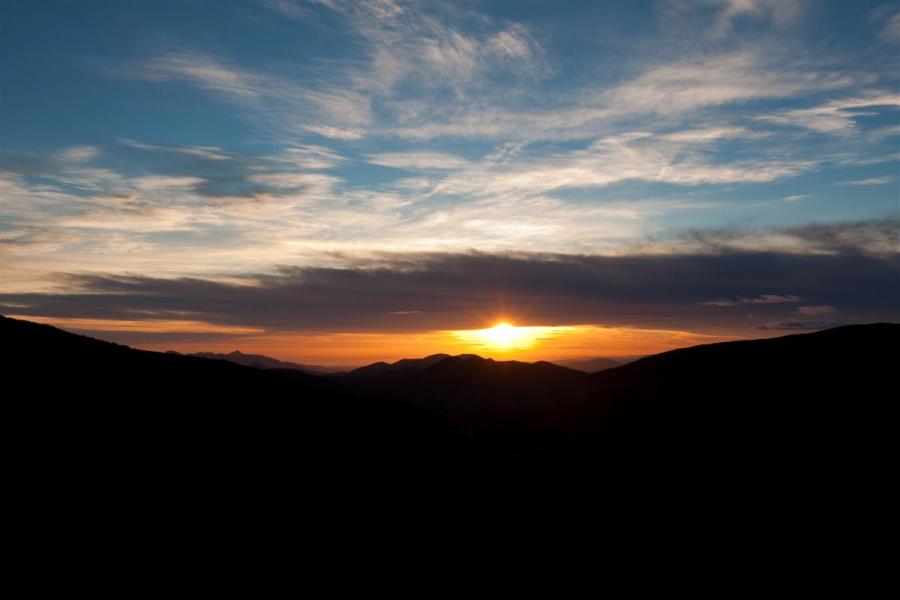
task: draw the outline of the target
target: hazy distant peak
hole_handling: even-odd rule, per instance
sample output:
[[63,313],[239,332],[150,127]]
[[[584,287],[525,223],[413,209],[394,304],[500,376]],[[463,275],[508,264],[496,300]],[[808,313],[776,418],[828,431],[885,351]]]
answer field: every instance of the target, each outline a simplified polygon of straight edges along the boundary
[[616,360],[604,357],[594,357],[596,358],[576,359],[572,359],[557,361],[555,364],[588,373],[594,373],[620,366],[624,363]]
[[291,369],[304,371],[310,373],[327,373],[344,371],[344,369],[339,367],[332,367],[317,365],[310,365],[279,360],[268,356],[256,354],[248,354],[236,350],[227,354],[204,352],[193,353],[189,355],[202,358],[224,360],[245,366],[263,369]]

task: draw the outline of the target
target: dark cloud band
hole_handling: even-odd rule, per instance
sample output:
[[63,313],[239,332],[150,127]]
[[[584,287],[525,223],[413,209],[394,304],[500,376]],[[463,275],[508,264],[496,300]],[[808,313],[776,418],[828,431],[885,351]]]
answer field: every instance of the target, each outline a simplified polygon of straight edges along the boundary
[[[834,307],[829,319],[842,322],[900,320],[900,272],[896,255],[872,255],[847,250],[834,254],[800,254],[744,252],[679,255],[588,256],[581,255],[413,254],[387,256],[372,264],[361,264],[345,268],[285,267],[274,273],[247,276],[245,284],[188,278],[166,279],[141,276],[66,275],[66,289],[59,293],[0,294],[0,311],[48,317],[122,319],[187,319],[284,331],[406,331],[479,327],[501,314],[529,324],[594,324],[707,330],[768,327],[768,323],[793,323],[804,321],[797,304]],[[792,298],[792,302],[740,302],[744,298]]]

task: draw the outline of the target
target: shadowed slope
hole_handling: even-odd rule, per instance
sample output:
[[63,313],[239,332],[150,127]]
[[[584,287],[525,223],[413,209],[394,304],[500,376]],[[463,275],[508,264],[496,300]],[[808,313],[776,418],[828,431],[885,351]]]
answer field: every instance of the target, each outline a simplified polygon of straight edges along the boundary
[[412,372],[419,371],[450,357],[448,354],[435,354],[419,359],[402,359],[393,363],[389,363],[381,361],[364,366],[353,370],[346,374],[347,378],[351,378],[355,379],[387,376],[404,376]]
[[521,466],[579,464],[579,468],[626,469],[656,465],[712,471],[745,469],[748,465],[786,474],[805,461],[821,470],[872,453],[885,438],[874,434],[885,419],[894,392],[893,359],[900,337],[900,324],[863,325],[773,339],[707,345],[664,353],[592,375],[547,363],[500,362],[471,355],[406,360],[365,372],[327,379],[298,371],[260,370],[220,361],[134,350],[28,322],[0,318],[3,360],[7,380],[20,394],[36,436],[82,450],[92,449],[105,460],[114,460],[117,452],[150,460],[181,455],[196,459],[260,463],[262,471],[290,461],[295,468],[341,471],[350,468],[407,468],[432,472],[440,465],[468,468],[502,462]]
[[860,460],[853,468],[863,470],[879,462],[887,440],[882,429],[888,421],[897,387],[892,373],[900,340],[900,324],[851,325],[819,332],[762,340],[720,343],[683,349],[652,356],[590,376],[598,402],[592,405],[587,421],[592,422],[607,448],[655,454],[660,459],[687,460],[715,469],[732,469],[754,465],[788,477],[841,468]]
[[311,365],[279,360],[268,356],[256,354],[245,354],[239,351],[234,351],[227,354],[208,352],[198,352],[189,354],[186,356],[220,360],[226,360],[238,364],[263,369],[291,369],[298,370],[313,374],[336,373],[344,371],[344,369],[338,367],[336,368],[319,365]]
[[620,366],[624,363],[609,358],[597,357],[599,358],[581,359],[573,359],[555,362],[558,365],[588,373],[595,373]]
[[21,424],[49,449],[67,448],[111,468],[120,461],[169,463],[173,474],[187,474],[191,460],[204,461],[203,474],[217,468],[250,468],[261,473],[277,470],[289,462],[292,470],[334,469],[338,476],[342,470],[351,469],[443,464],[448,452],[457,460],[457,440],[442,423],[417,407],[362,399],[335,381],[294,370],[261,370],[224,361],[137,350],[62,331],[53,327],[0,317],[0,346],[7,385],[16,390],[23,416]]

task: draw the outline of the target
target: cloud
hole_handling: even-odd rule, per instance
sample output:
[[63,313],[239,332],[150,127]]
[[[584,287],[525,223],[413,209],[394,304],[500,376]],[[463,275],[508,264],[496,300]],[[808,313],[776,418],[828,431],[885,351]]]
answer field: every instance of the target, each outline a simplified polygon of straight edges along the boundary
[[876,128],[868,132],[868,136],[872,141],[879,142],[892,137],[900,136],[900,125],[892,125],[890,126]]
[[215,161],[232,159],[233,155],[220,147],[210,146],[189,146],[179,147],[165,146],[143,143],[139,141],[131,139],[120,140],[125,146],[150,152],[155,152],[174,153],[187,155]]
[[733,300],[723,299],[700,302],[701,305],[712,306],[720,306],[724,307],[748,304],[771,304],[794,303],[799,302],[803,299],[798,296],[791,295],[767,294],[763,294],[758,296],[749,298],[745,297],[739,298]]
[[340,179],[332,176],[316,173],[265,173],[263,174],[256,174],[248,176],[248,180],[253,182],[260,183],[276,188],[297,190],[298,189],[304,189],[313,190],[317,193],[325,194],[329,192],[334,184],[340,181]]
[[715,3],[721,5],[713,30],[715,36],[725,36],[732,32],[736,22],[743,18],[749,18],[757,20],[766,20],[780,26],[787,24],[797,19],[803,13],[803,3],[799,0],[719,0]]
[[[362,57],[331,60],[327,69],[313,62],[302,63],[302,84],[295,71],[265,71],[232,64],[220,56],[189,50],[172,51],[146,60],[103,69],[112,76],[155,81],[182,81],[244,107],[280,131],[307,132],[331,139],[356,142],[369,134],[374,120],[373,103],[378,103],[384,115],[396,112],[401,104],[408,110],[412,98],[430,98],[448,91],[458,98],[481,95],[488,82],[498,73],[528,79],[542,73],[542,51],[526,26],[515,22],[495,23],[485,15],[474,17],[465,11],[434,6],[398,4],[389,0],[370,2],[331,0],[306,6],[285,0],[271,0],[263,5],[282,16],[307,19],[323,9],[336,13],[349,27],[348,38],[364,52]],[[471,20],[479,25],[471,30],[462,25]]]
[[[455,138],[522,139],[586,139],[610,131],[610,127],[636,117],[686,118],[696,112],[767,99],[788,98],[804,94],[847,88],[867,81],[866,76],[824,68],[812,63],[758,50],[717,50],[700,54],[678,55],[664,62],[642,63],[633,76],[617,84],[571,90],[561,96],[555,95],[541,103],[540,109],[521,105],[500,104],[490,96],[480,100],[474,110],[436,111],[423,108],[420,101],[387,132],[408,139]],[[732,126],[715,128],[726,134],[735,134],[738,130]],[[533,90],[528,90],[528,97],[534,96]],[[501,99],[508,100],[509,95],[500,95]]]
[[796,309],[798,313],[805,316],[816,316],[830,314],[838,311],[835,306],[821,305],[819,306],[801,306]]
[[134,178],[131,182],[137,189],[148,191],[179,189],[192,189],[203,183],[204,179],[198,177],[182,176],[171,176],[150,175]]
[[310,9],[293,0],[263,0],[263,4],[269,9],[287,17],[294,18],[304,18],[310,16]]
[[[79,274],[66,276],[54,293],[0,293],[0,311],[46,317],[113,319],[188,319],[221,325],[260,328],[269,331],[412,331],[473,328],[502,316],[524,325],[561,325],[584,324],[668,328],[701,331],[740,331],[755,327],[772,328],[784,321],[784,306],[802,298],[818,303],[807,306],[839,306],[848,321],[898,320],[900,297],[896,260],[851,253],[835,255],[796,255],[779,253],[733,252],[721,254],[600,256],[563,254],[391,253],[346,256],[335,266],[282,267],[274,272],[247,275],[227,281],[198,278],[169,279],[130,275]],[[753,315],[713,309],[703,303],[708,298],[741,298]],[[791,295],[769,294],[772,289],[791,289]]]
[[[495,19],[474,9],[438,4],[331,0],[304,5],[284,0],[263,3],[276,14],[323,25],[323,10],[338,16],[345,27],[344,35],[355,52],[352,57],[328,60],[326,68],[317,61],[297,60],[293,68],[251,68],[229,62],[225,57],[189,50],[180,50],[106,70],[118,76],[157,81],[182,81],[240,105],[277,131],[311,134],[338,141],[360,141],[377,135],[422,140],[441,137],[512,140],[595,138],[616,129],[618,124],[638,116],[649,118],[684,118],[701,110],[857,86],[871,79],[868,75],[837,70],[825,61],[799,58],[777,46],[751,49],[714,42],[714,48],[669,53],[666,60],[635,59],[624,61],[623,76],[598,84],[547,85],[556,71],[533,29],[523,22]],[[735,0],[710,3],[718,16],[714,29],[726,31],[736,22],[749,19],[783,26],[801,13],[798,1]],[[773,119],[799,120],[803,115],[778,114]]]
[[362,139],[365,135],[358,130],[346,129],[325,125],[301,125],[297,128],[303,131],[308,131],[327,138],[350,141]]
[[469,161],[461,157],[447,153],[431,151],[418,151],[416,152],[398,152],[374,154],[368,157],[368,162],[378,165],[402,169],[421,170],[449,170],[462,168],[469,165]]
[[791,236],[807,244],[810,252],[836,253],[849,251],[870,253],[896,257],[900,243],[900,218],[893,216],[881,219],[840,223],[810,225],[802,227],[792,227],[784,230],[784,234]]
[[896,12],[895,14],[888,16],[881,30],[880,35],[882,39],[891,43],[900,43],[900,12]]
[[522,157],[510,162],[478,165],[457,172],[444,179],[435,188],[436,193],[483,196],[494,195],[537,195],[561,189],[602,187],[629,180],[639,180],[688,186],[708,184],[768,182],[793,176],[816,167],[816,161],[756,158],[724,163],[700,151],[704,143],[709,144],[725,136],[725,130],[691,130],[681,137],[671,134],[657,136],[644,132],[625,133],[600,139],[585,148],[547,158],[529,159]]
[[80,146],[72,146],[61,151],[57,154],[57,158],[62,161],[67,162],[81,163],[91,161],[100,155],[100,150],[97,146],[84,145]]
[[696,129],[688,129],[665,134],[658,136],[662,139],[674,142],[685,143],[707,143],[722,140],[741,138],[752,138],[765,137],[765,134],[761,134],[748,130],[747,128],[734,126],[721,126]]
[[294,144],[286,148],[278,155],[272,158],[273,161],[282,162],[303,169],[317,170],[334,168],[346,160],[344,156],[329,148],[323,146]]
[[538,69],[540,48],[522,23],[512,23],[504,27],[494,23],[485,15],[478,15],[484,31],[466,31],[452,22],[452,17],[460,17],[451,10],[442,12],[424,10],[422,6],[408,5],[386,0],[367,2],[333,0],[323,4],[344,18],[357,35],[368,44],[368,64],[365,69],[351,69],[348,73],[350,80],[374,92],[389,93],[396,85],[409,84],[419,88],[441,88],[453,90],[456,95],[463,96],[491,71],[501,69],[531,74]]
[[[192,46],[173,46],[109,70],[120,77],[191,87],[235,106],[238,114],[265,126],[234,143],[255,149],[242,152],[204,143],[163,145],[128,139],[105,152],[110,162],[97,165],[88,151],[67,149],[12,162],[4,152],[1,166],[12,174],[0,199],[0,245],[40,276],[74,264],[84,271],[115,272],[124,263],[152,277],[263,271],[272,264],[307,264],[327,252],[522,251],[699,255],[759,252],[838,255],[846,251],[884,257],[896,249],[896,230],[874,224],[752,230],[749,224],[810,219],[812,209],[838,210],[836,202],[767,204],[765,216],[753,208],[760,199],[800,200],[813,178],[797,178],[788,186],[760,186],[819,171],[831,164],[849,165],[892,158],[870,145],[893,131],[863,119],[878,112],[879,122],[898,105],[882,67],[821,46],[803,48],[801,36],[777,37],[800,16],[799,3],[744,0],[679,3],[703,19],[703,27],[689,29],[690,43],[653,25],[622,37],[584,40],[551,22],[528,23],[491,17],[473,5],[326,0],[304,3],[274,0],[250,21],[297,28],[298,35],[313,27],[324,42],[313,54],[287,53],[261,64],[256,56],[202,50],[202,34]],[[819,219],[878,216],[884,200],[817,215]],[[823,140],[806,131],[850,134],[858,129],[860,135]],[[436,137],[463,138],[483,143],[425,143]],[[747,223],[746,228],[707,229],[711,224]],[[751,294],[794,291],[762,285]],[[366,167],[366,162],[415,172],[404,173]],[[704,228],[685,237],[676,234],[694,224]],[[711,39],[716,27],[729,34]],[[567,52],[578,50],[578,67]],[[272,51],[299,48],[291,42]]]
[[830,320],[784,320],[782,321],[771,321],[757,328],[761,330],[778,331],[809,331],[827,329],[841,326],[848,324],[845,322]]
[[775,60],[758,52],[743,50],[735,52],[684,58],[649,68],[632,80],[612,89],[605,94],[608,105],[620,112],[640,113],[675,114],[706,107],[766,98],[788,97],[805,91],[846,87],[853,81],[845,75],[803,71],[787,62],[776,64]]
[[218,60],[201,54],[171,52],[164,55],[147,60],[130,68],[124,67],[116,71],[119,76],[159,81],[174,80],[181,80],[189,82],[211,91],[224,94],[240,101],[246,101],[258,98],[263,88],[258,85],[264,81],[262,76],[227,66]]
[[863,116],[869,116],[873,114],[873,109],[881,107],[900,107],[900,95],[878,92],[873,92],[863,96],[829,101],[811,108],[787,110],[771,115],[760,116],[759,119],[773,123],[800,127],[821,133],[844,135],[852,133],[856,127],[855,118]]
[[507,29],[499,32],[488,40],[487,44],[491,46],[498,54],[503,55],[515,60],[529,60],[535,52],[536,48],[536,44],[527,29],[522,24],[515,24]]
[[790,254],[837,255],[848,254],[866,254],[896,259],[900,245],[900,218],[891,215],[878,219],[844,222],[813,224],[769,230],[737,229],[717,229],[691,230],[674,240],[650,242],[644,245],[644,251],[650,253],[680,253],[685,254],[747,252],[773,252]]
[[867,179],[842,182],[839,185],[862,186],[883,185],[893,183],[898,180],[893,176],[882,176],[884,177],[869,178]]
[[197,52],[185,51],[173,51],[156,57],[104,69],[107,74],[117,77],[160,82],[181,81],[198,87],[210,93],[248,109],[258,118],[269,121],[272,127],[314,131],[322,135],[332,133],[334,137],[349,139],[357,134],[348,133],[356,127],[369,124],[372,120],[369,97],[354,86],[326,79],[313,85],[303,84],[288,76],[233,65],[220,58]]
[[[293,144],[271,154],[255,155],[211,150],[216,156],[180,150],[200,148],[126,144],[118,150],[120,171],[59,162],[53,156],[1,155],[7,170],[0,177],[0,250],[6,263],[15,260],[18,287],[30,277],[36,290],[49,285],[48,274],[78,266],[79,270],[116,273],[123,265],[153,276],[228,274],[265,270],[273,264],[320,264],[325,253],[458,251],[475,247],[487,252],[581,252],[589,254],[674,254],[685,255],[754,252],[837,255],[847,251],[889,257],[898,247],[896,218],[785,229],[704,229],[679,236],[670,222],[687,223],[695,212],[721,209],[720,201],[691,193],[678,198],[608,198],[592,202],[551,196],[546,193],[582,184],[605,185],[630,176],[651,181],[695,181],[726,165],[707,165],[706,147],[740,133],[720,124],[652,134],[640,133],[616,137],[548,159],[533,158],[525,146],[510,144],[459,170],[403,178],[374,186],[354,186],[345,178],[321,172],[324,167],[347,162],[341,154],[322,146]],[[668,135],[686,131],[685,139],[673,142]],[[776,288],[762,288],[754,293],[771,293]]]

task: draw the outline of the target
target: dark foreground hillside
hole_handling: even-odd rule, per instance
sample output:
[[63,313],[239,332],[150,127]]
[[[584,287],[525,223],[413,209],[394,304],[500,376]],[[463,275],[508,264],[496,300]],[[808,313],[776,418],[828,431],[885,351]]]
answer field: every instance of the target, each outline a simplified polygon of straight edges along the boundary
[[226,472],[264,476],[290,467],[292,480],[330,469],[418,469],[423,461],[438,469],[450,458],[455,461],[464,456],[454,435],[442,422],[418,407],[362,399],[336,381],[295,370],[265,370],[237,365],[227,361],[142,351],[65,332],[53,327],[0,317],[0,354],[7,399],[21,414],[17,432],[30,440],[32,451],[52,454],[55,461],[75,460],[89,468],[117,470],[164,469],[171,477],[200,478]]
[[218,360],[140,351],[68,333],[48,326],[0,317],[0,344],[7,401],[19,415],[16,432],[29,441],[30,456],[42,456],[61,468],[79,465],[84,473],[153,472],[166,478],[195,482],[230,474],[292,483],[401,471],[414,478],[487,472],[577,472],[590,479],[617,473],[695,472],[718,477],[739,473],[776,479],[842,469],[863,472],[872,466],[886,439],[880,432],[895,394],[894,357],[900,337],[900,324],[863,325],[773,339],[700,346],[649,357],[592,375],[546,363],[497,362],[474,356],[437,356],[401,363],[402,368],[380,367],[340,377],[322,377],[292,370],[261,370]]

